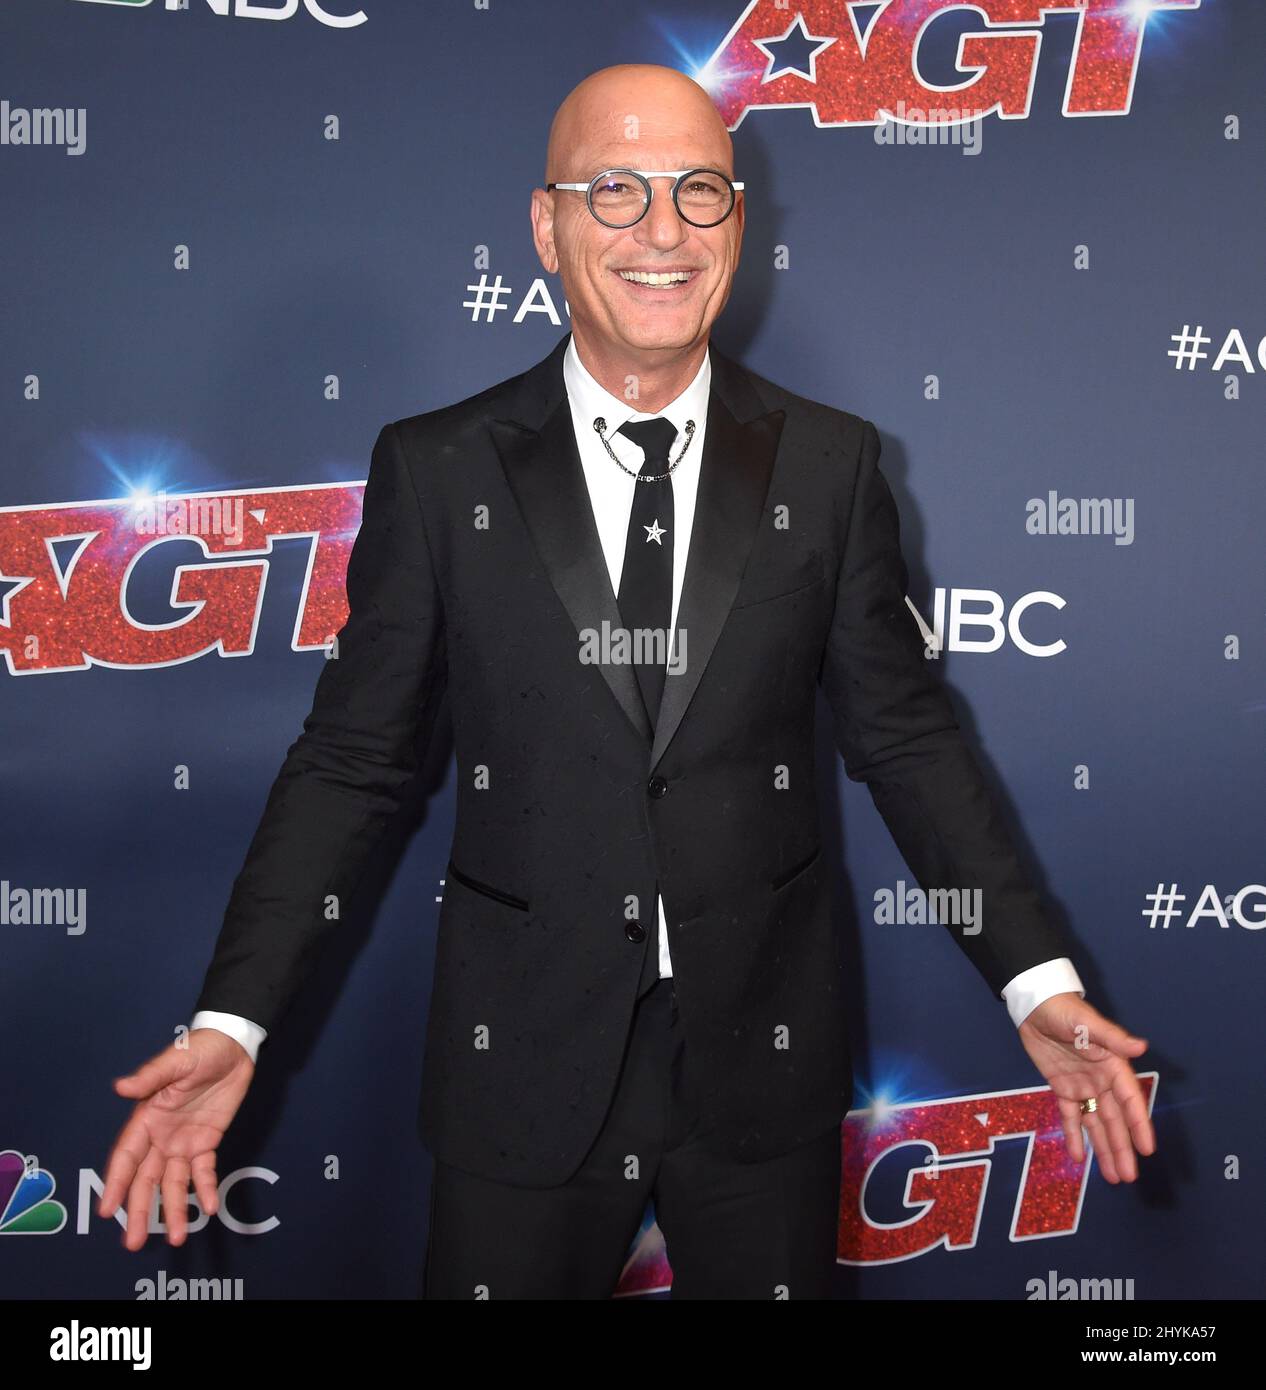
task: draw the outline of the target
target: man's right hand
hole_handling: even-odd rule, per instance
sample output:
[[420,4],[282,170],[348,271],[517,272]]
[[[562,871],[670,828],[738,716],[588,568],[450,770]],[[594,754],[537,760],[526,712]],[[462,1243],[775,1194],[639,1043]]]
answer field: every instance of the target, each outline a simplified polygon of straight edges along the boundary
[[140,1250],[149,1235],[149,1216],[156,1186],[160,1189],[169,1245],[178,1246],[184,1243],[188,1227],[187,1193],[191,1179],[203,1212],[213,1216],[218,1206],[215,1152],[253,1079],[255,1067],[240,1043],[213,1028],[200,1028],[187,1034],[187,1046],[172,1045],[128,1076],[114,1080],[116,1094],[138,1102],[110,1152],[98,1215],[109,1219],[121,1205],[126,1205],[127,1225],[123,1243],[128,1250]]

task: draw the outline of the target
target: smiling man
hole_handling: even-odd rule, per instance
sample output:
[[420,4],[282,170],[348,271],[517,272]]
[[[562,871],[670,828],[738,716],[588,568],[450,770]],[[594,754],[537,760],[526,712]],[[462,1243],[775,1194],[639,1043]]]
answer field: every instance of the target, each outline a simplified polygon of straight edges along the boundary
[[423,1082],[422,1131],[436,1158],[425,1289],[430,1298],[609,1297],[650,1198],[667,1243],[675,1297],[814,1298],[831,1294],[840,1183],[840,1126],[853,1094],[848,1039],[814,784],[814,694],[823,686],[848,776],[864,783],[924,890],[971,894],[982,910],[953,938],[1015,1022],[1025,1049],[1057,1093],[1071,1156],[1083,1159],[1083,1124],[1108,1181],[1132,1180],[1154,1137],[1131,1059],[1146,1047],[1086,1003],[1065,941],[1027,880],[907,609],[896,509],[880,470],[875,426],[752,375],[708,343],[738,268],[745,205],[728,134],[703,89],[672,69],[628,65],[596,72],[567,96],[550,130],[545,186],[532,192],[532,234],[544,268],[562,275],[572,332],[530,370],[453,406],[385,425],[375,446],[347,587],[351,614],[274,786],[233,893],[188,1038],[115,1084],[136,1105],[110,1156],[100,1213],[128,1204],[127,1246],[142,1247],[155,1188],[161,1188],[171,1243],[184,1242],[188,1183],[214,1212],[216,1148],[249,1087],[260,1042],[279,1024],[388,821],[399,807],[445,692],[451,704],[458,777],[457,816],[438,933]]

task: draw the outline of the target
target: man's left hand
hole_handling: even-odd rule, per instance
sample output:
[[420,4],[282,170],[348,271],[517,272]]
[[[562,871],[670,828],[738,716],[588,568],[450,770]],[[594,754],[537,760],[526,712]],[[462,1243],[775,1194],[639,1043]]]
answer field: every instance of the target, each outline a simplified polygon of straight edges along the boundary
[[[1080,1164],[1085,1158],[1082,1125],[1089,1134],[1104,1177],[1111,1183],[1134,1181],[1137,1176],[1136,1152],[1146,1155],[1155,1151],[1155,1138],[1144,1093],[1129,1061],[1146,1051],[1148,1044],[1102,1015],[1076,993],[1060,993],[1047,999],[1027,1016],[1018,1030],[1026,1051],[1057,1097],[1069,1154]],[[1081,1101],[1096,1097],[1099,1105],[1095,1112],[1082,1112]]]

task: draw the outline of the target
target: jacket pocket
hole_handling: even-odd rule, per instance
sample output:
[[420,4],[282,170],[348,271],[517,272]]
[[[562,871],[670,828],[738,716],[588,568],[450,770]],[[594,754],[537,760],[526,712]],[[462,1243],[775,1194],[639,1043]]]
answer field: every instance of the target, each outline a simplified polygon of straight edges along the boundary
[[819,859],[821,852],[820,843],[810,855],[800,861],[774,879],[771,884],[772,891],[777,893],[788,887],[803,874],[809,871]]
[[506,905],[526,912],[530,906],[527,901],[465,874],[450,859],[448,863],[448,874],[459,883],[474,892]]
[[823,583],[826,578],[821,557],[815,553],[790,569],[781,569],[778,573],[746,574],[732,606],[733,611],[754,607],[809,590]]

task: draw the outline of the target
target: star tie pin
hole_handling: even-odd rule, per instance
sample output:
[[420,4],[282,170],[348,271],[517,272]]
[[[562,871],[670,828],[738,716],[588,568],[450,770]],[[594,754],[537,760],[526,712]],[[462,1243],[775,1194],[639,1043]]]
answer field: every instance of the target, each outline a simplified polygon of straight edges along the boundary
[[657,517],[650,526],[642,527],[648,532],[647,539],[647,543],[653,541],[657,544],[662,545],[661,537],[667,534],[666,529],[660,528]]

